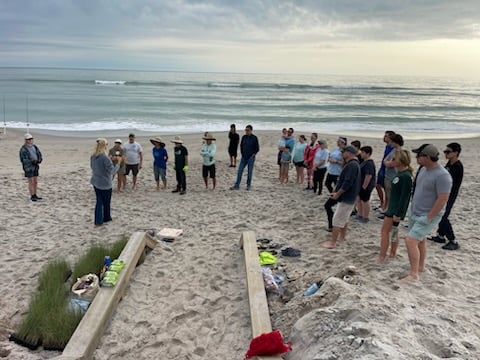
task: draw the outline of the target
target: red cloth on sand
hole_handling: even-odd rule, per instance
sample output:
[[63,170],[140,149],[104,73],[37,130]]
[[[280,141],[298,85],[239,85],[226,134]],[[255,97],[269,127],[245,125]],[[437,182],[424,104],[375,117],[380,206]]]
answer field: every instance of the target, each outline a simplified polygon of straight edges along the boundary
[[250,347],[245,356],[246,360],[255,356],[262,356],[275,355],[282,354],[291,350],[292,348],[290,344],[291,343],[285,344],[281,333],[278,329],[269,333],[264,333],[256,337],[251,340]]

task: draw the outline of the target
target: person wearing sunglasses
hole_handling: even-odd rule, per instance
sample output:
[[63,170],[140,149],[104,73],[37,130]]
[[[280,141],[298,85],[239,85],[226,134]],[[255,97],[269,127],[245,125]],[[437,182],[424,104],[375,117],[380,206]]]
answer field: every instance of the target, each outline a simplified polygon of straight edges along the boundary
[[448,219],[459,192],[462,183],[464,171],[462,162],[458,159],[461,152],[461,144],[453,142],[446,146],[444,152],[447,162],[445,166],[452,178],[452,187],[445,210],[437,230],[437,235],[426,238],[437,243],[443,243],[442,249],[447,250],[456,250],[460,248],[455,236],[452,225]]

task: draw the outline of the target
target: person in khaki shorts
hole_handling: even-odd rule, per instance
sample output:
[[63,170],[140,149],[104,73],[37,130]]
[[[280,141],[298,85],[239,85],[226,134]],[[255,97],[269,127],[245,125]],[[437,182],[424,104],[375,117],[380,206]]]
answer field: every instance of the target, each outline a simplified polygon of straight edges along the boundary
[[344,241],[347,230],[347,225],[357,197],[360,191],[361,185],[361,172],[357,156],[357,149],[350,145],[342,149],[342,156],[345,164],[339,177],[336,186],[335,191],[331,193],[330,197],[332,201],[338,201],[337,207],[333,216],[332,224],[333,224],[331,240],[325,242],[321,245],[326,248],[331,249],[336,247],[337,241]]
[[126,169],[125,160],[125,151],[122,146],[122,139],[116,139],[113,147],[109,151],[109,156],[112,161],[113,165],[119,164],[120,168],[117,172],[117,192],[121,192],[121,188],[125,189],[126,181],[126,177],[125,173]]

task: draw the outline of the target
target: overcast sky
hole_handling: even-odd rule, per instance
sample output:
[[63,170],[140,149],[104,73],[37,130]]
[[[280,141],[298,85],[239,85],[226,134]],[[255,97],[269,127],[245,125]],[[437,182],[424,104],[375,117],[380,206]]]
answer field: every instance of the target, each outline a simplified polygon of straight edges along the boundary
[[0,0],[0,66],[31,66],[229,72],[397,75],[449,75],[480,79],[480,0],[303,0],[293,1],[271,0],[207,0]]

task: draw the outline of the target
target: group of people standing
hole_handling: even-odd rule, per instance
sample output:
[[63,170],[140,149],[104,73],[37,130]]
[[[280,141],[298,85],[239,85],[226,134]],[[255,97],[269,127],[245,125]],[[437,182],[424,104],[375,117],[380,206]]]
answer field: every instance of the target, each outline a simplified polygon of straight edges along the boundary
[[[404,141],[402,136],[392,131],[386,131],[384,138],[386,145],[380,168],[377,175],[374,162],[371,158],[372,146],[361,146],[359,141],[354,141],[348,146],[346,137],[338,137],[336,147],[330,152],[326,148],[326,141],[319,139],[316,133],[311,134],[310,143],[306,143],[306,136],[300,135],[293,151],[297,170],[297,183],[303,183],[304,167],[307,174],[307,186],[305,190],[312,190],[320,195],[324,184],[330,194],[324,205],[326,211],[328,224],[327,230],[332,233],[330,239],[321,245],[326,248],[331,249],[336,247],[337,243],[345,240],[348,223],[351,218],[361,223],[369,223],[369,218],[371,194],[376,187],[381,202],[382,224],[379,254],[375,260],[382,263],[388,258],[395,258],[398,246],[398,227],[401,221],[408,217],[408,233],[405,240],[410,264],[410,273],[403,279],[406,281],[417,280],[425,265],[427,239],[439,243],[446,243],[442,248],[446,250],[457,250],[459,246],[448,218],[459,191],[463,176],[463,166],[459,158],[461,151],[461,145],[455,142],[448,144],[443,153],[448,161],[444,168],[438,163],[440,153],[433,144],[424,144],[413,151],[419,168],[414,175],[410,151],[403,149]],[[437,227],[437,235],[426,237]],[[303,163],[301,157],[303,151]]]
[[[335,248],[338,242],[345,240],[348,223],[351,218],[361,223],[369,223],[371,193],[376,189],[380,200],[383,221],[380,239],[380,250],[376,261],[381,262],[396,256],[399,241],[398,228],[401,221],[408,216],[408,234],[405,240],[410,263],[410,273],[404,280],[416,280],[424,269],[426,253],[426,239],[439,243],[444,243],[443,250],[455,250],[459,248],[452,226],[448,218],[459,192],[463,177],[463,165],[460,160],[461,145],[455,142],[449,143],[443,152],[448,162],[443,168],[439,163],[439,150],[432,144],[424,144],[413,151],[419,168],[414,175],[410,151],[403,149],[404,141],[402,136],[392,131],[386,131],[383,139],[386,144],[378,174],[372,159],[372,146],[362,146],[357,140],[348,145],[346,137],[338,137],[335,148],[329,151],[325,140],[319,139],[317,133],[311,133],[309,143],[303,134],[295,142],[294,129],[284,129],[278,143],[279,181],[283,184],[288,183],[288,171],[292,162],[296,169],[296,184],[303,184],[306,176],[306,189],[321,196],[324,185],[330,194],[324,205],[331,239],[321,245],[326,248]],[[126,145],[120,139],[116,139],[112,148],[108,149],[108,141],[103,138],[97,138],[90,161],[92,172],[91,182],[95,190],[96,196],[94,223],[98,226],[111,221],[110,206],[114,175],[118,176],[117,191],[121,192],[126,186],[126,177],[132,172],[132,189],[136,188],[138,174],[143,165],[143,148],[135,140],[135,134],[130,133]],[[255,160],[260,147],[251,125],[247,125],[241,140],[233,123],[229,133],[229,145],[230,167],[236,167],[237,150],[240,146],[241,157],[235,182],[230,190],[240,190],[244,169],[247,168],[246,189],[250,191]],[[31,202],[43,199],[37,195],[39,166],[43,160],[41,151],[33,142],[32,134],[25,134],[25,142],[20,151],[20,158],[28,184]],[[202,176],[207,190],[212,179],[212,191],[216,186],[216,175],[215,160],[216,152],[215,137],[207,131],[202,138],[203,142],[199,153],[202,158]],[[166,172],[169,156],[161,137],[150,138],[152,144],[153,170],[157,190],[167,190]],[[174,145],[174,163],[177,185],[172,192],[184,195],[187,189],[186,174],[189,168],[188,151],[180,137],[176,136],[172,141]],[[427,237],[437,227],[437,235]]]

